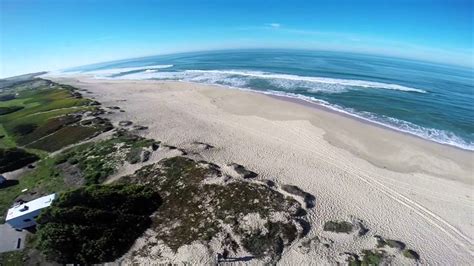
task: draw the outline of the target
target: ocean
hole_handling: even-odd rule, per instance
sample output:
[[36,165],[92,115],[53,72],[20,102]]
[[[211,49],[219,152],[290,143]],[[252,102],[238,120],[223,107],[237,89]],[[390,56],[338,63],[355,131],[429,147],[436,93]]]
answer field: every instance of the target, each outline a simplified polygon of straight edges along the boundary
[[98,78],[117,79],[141,79],[176,80],[221,85],[232,88],[250,90],[263,93],[295,98],[318,104],[349,115],[432,141],[457,147],[463,149],[474,150],[474,69],[377,56],[334,52],[291,50],[228,50],[226,51],[198,52],[156,56],[116,61],[68,69],[63,73],[90,73]]

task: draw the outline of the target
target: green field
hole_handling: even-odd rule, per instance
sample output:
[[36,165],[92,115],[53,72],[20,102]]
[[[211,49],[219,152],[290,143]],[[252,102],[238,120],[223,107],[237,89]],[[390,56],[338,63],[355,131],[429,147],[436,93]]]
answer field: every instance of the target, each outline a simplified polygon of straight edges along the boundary
[[[29,81],[24,81],[19,84],[4,88],[0,94],[0,110],[14,110],[10,112],[0,112],[0,161],[1,165],[0,171],[12,171],[26,166],[39,159],[36,168],[28,171],[16,181],[12,181],[7,185],[0,187],[0,221],[4,220],[7,209],[12,205],[15,200],[22,199],[29,200],[47,194],[61,191],[65,189],[64,177],[60,171],[56,168],[55,159],[50,156],[50,152],[56,151],[64,147],[92,137],[104,131],[113,128],[107,120],[101,119],[95,119],[96,122],[83,126],[80,122],[85,111],[94,111],[98,109],[90,99],[85,99],[71,87],[54,83],[50,81],[39,79],[34,79]],[[21,193],[24,188],[27,192]]]
[[[10,100],[0,101],[0,110],[15,110],[1,115],[0,116],[0,122],[1,128],[0,132],[3,136],[0,140],[0,147],[11,147],[15,145],[28,147],[28,145],[52,134],[68,124],[68,119],[59,119],[68,115],[95,109],[95,107],[91,106],[92,101],[81,97],[72,91],[69,87],[65,88],[58,84],[50,82],[43,84],[33,86],[35,82],[31,82],[32,87],[28,89],[27,85],[23,84],[19,87],[11,87],[3,96],[13,96],[16,98]],[[70,134],[71,141],[63,141],[64,145],[59,145],[53,148],[57,149],[92,135],[93,129],[84,130],[83,128],[77,127],[68,131],[80,131],[80,134]],[[31,147],[41,150],[52,151],[47,142],[43,145],[34,145]],[[8,99],[12,97],[5,97]]]

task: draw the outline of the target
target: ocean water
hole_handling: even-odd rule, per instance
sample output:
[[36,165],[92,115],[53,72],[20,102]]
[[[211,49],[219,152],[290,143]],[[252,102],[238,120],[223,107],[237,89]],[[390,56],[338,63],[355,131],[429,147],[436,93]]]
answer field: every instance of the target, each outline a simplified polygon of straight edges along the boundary
[[474,150],[474,70],[466,68],[384,57],[344,53],[291,50],[229,50],[156,56],[150,57],[117,61],[69,69],[65,73],[74,72],[90,73],[99,78],[118,79],[141,79],[176,80],[223,85],[227,87],[252,90],[264,93],[296,98],[322,105],[341,112],[426,139],[464,149]]

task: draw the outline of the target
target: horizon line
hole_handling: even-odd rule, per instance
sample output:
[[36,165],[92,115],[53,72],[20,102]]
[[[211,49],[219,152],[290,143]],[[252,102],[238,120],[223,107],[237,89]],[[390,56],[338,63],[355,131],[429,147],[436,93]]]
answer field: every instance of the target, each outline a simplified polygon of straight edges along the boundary
[[473,72],[474,70],[474,65],[457,64],[435,61],[426,60],[407,56],[400,56],[388,55],[380,53],[373,53],[358,51],[320,49],[300,48],[276,47],[248,47],[244,48],[231,48],[209,49],[203,49],[180,51],[157,53],[131,57],[122,58],[93,62],[85,64],[77,65],[56,69],[45,69],[27,73],[23,73],[10,76],[0,77],[0,79],[6,79],[24,75],[42,72],[65,71],[69,71],[76,68],[80,68],[109,63],[111,64],[125,61],[143,59],[162,56],[197,53],[214,52],[239,51],[261,50],[286,51],[295,51],[318,52],[337,53],[358,55],[385,58],[408,61],[437,66],[442,67],[460,68],[461,69]]
[[65,70],[96,65],[110,63],[117,63],[121,61],[125,61],[139,59],[144,59],[159,56],[186,54],[194,53],[215,52],[235,51],[264,50],[298,51],[317,52],[339,53],[377,57],[401,60],[409,61],[438,66],[453,67],[462,68],[462,69],[474,71],[474,65],[457,64],[435,61],[425,60],[407,56],[401,56],[387,55],[380,53],[373,53],[357,51],[338,50],[320,49],[301,48],[273,47],[247,47],[245,48],[232,48],[210,49],[204,49],[180,51],[159,53],[150,54],[141,56],[121,58],[119,59],[114,59],[107,61],[101,61],[80,65],[62,68],[56,70]]

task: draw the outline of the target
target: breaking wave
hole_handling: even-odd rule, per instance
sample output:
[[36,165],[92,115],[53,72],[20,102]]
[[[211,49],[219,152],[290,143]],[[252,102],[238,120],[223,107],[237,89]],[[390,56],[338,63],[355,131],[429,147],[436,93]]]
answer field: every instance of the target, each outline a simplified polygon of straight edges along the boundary
[[[414,93],[427,93],[426,91],[396,84],[359,80],[313,77],[255,71],[221,70],[208,70],[160,71],[163,69],[172,67],[172,65],[159,65],[136,68],[125,68],[94,71],[90,73],[101,78],[137,80],[147,79],[166,80],[175,80],[220,85],[272,95],[294,98],[321,105],[335,111],[340,112],[367,121],[439,143],[449,145],[468,150],[474,150],[474,143],[469,142],[449,131],[425,127],[406,121],[378,114],[357,111],[353,109],[339,106],[317,98],[300,94],[301,90],[308,92],[339,93],[355,89],[383,89]],[[254,90],[252,84],[257,81],[267,82],[273,90]]]
[[366,81],[360,80],[340,79],[320,77],[312,77],[295,75],[285,74],[277,74],[264,72],[254,71],[217,70],[187,70],[188,73],[219,74],[235,76],[242,76],[263,79],[268,79],[274,81],[278,81],[282,84],[287,84],[290,86],[295,85],[299,85],[302,87],[306,87],[313,84],[326,84],[336,86],[344,86],[366,88],[372,88],[396,90],[410,92],[426,93],[426,91],[419,89],[404,86],[396,84],[389,84],[378,82]]
[[143,72],[148,73],[152,73],[157,71],[160,69],[164,69],[173,67],[173,65],[152,65],[150,66],[133,67],[121,68],[103,69],[99,70],[87,71],[82,71],[82,73],[87,73],[95,75],[95,77],[100,78],[107,78],[125,75],[132,72],[137,72],[141,73]]
[[420,89],[408,87],[396,84],[390,84],[378,82],[359,80],[339,79],[320,77],[312,77],[283,74],[278,74],[255,71],[216,70],[187,70],[178,72],[151,72],[147,71],[143,72],[126,73],[112,77],[123,79],[169,79],[208,83],[213,84],[217,84],[240,87],[248,86],[252,80],[264,80],[268,82],[272,85],[287,90],[292,90],[296,88],[306,89],[310,92],[338,93],[353,89],[369,88],[395,90],[407,92],[426,93],[426,91]]

